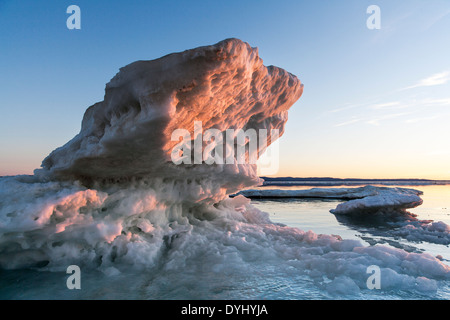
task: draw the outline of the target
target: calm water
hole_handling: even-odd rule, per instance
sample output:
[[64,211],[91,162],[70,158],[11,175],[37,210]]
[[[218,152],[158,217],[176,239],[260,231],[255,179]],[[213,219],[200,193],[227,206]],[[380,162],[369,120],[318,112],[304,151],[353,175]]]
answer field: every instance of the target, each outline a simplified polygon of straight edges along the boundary
[[[345,239],[356,239],[360,240],[367,245],[378,243],[404,249],[413,252],[427,252],[435,256],[440,254],[443,258],[445,263],[450,264],[450,250],[449,246],[420,242],[411,242],[404,239],[392,238],[385,235],[380,235],[375,226],[356,225],[346,221],[339,221],[336,216],[328,211],[335,208],[340,203],[345,202],[340,200],[310,199],[281,199],[279,200],[253,200],[252,203],[260,209],[269,213],[272,221],[282,223],[306,231],[310,230],[319,234],[332,234],[339,235]],[[444,185],[410,186],[402,185],[397,187],[411,188],[422,191],[423,204],[416,208],[408,210],[417,215],[417,219],[426,220],[442,221],[450,225],[450,185]],[[289,190],[308,189],[314,188],[311,186],[300,186],[284,187],[270,186],[264,188]]]

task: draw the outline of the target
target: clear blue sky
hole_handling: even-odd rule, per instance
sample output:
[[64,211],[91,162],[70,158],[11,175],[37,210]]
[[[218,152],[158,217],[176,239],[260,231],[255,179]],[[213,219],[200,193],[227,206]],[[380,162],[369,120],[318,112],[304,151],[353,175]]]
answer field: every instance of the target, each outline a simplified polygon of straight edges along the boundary
[[[298,76],[305,85],[304,95],[291,109],[286,132],[281,141],[281,169],[278,175],[354,177],[382,177],[450,179],[450,1],[440,0],[367,1],[361,0],[331,1],[269,1],[263,0],[227,1],[134,1],[74,0],[70,1],[0,0],[0,175],[30,173],[39,166],[45,156],[78,133],[85,108],[103,99],[105,84],[116,74],[119,68],[137,60],[151,60],[169,53],[214,43],[234,36],[258,48],[265,65],[277,65]],[[376,3],[381,9],[381,30],[370,30],[366,27],[367,7]],[[81,30],[67,30],[67,7],[73,3],[81,8]]]

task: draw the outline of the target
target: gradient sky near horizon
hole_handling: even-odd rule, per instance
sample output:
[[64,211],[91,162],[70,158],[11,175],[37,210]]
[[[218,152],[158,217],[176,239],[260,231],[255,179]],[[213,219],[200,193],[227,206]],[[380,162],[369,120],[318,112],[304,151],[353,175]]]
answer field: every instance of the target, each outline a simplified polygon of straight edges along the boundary
[[[298,76],[305,86],[303,95],[290,111],[285,133],[280,141],[280,170],[276,176],[358,178],[413,178],[450,179],[450,1],[440,0],[367,1],[363,0],[329,1],[240,0],[222,1],[160,1],[52,0],[48,1],[16,0],[0,0],[0,175],[30,174],[52,150],[64,144],[79,132],[83,114],[87,107],[103,99],[105,84],[118,72],[119,68],[137,60],[151,60],[169,53],[215,43],[226,38],[238,38],[258,48],[265,65],[277,65]],[[381,10],[381,30],[369,30],[366,25],[368,5],[377,4]],[[74,4],[81,8],[81,30],[67,30],[67,7]]]

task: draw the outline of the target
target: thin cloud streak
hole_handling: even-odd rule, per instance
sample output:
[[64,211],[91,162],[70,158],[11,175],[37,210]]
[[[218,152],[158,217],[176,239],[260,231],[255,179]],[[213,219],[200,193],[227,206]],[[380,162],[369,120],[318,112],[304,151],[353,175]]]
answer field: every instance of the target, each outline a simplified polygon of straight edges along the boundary
[[365,123],[373,125],[378,126],[380,125],[380,121],[394,119],[392,118],[396,118],[411,114],[411,112],[406,112],[402,113],[390,114],[387,115],[376,117],[375,118],[368,121]]
[[440,14],[439,14],[427,24],[424,26],[423,30],[425,31],[429,29],[448,15],[450,14],[450,10],[449,10]]
[[406,107],[402,105],[401,105],[400,101],[396,101],[392,102],[382,103],[376,104],[369,106],[369,108],[377,110],[382,109],[390,108],[395,107]]
[[405,120],[405,123],[411,123],[409,124],[415,123],[437,119],[440,115],[432,115],[434,116],[424,117],[413,118]]
[[450,106],[450,98],[444,98],[442,99],[425,99],[421,101],[422,104],[428,106]]
[[399,90],[400,91],[407,90],[415,88],[423,87],[427,87],[441,85],[446,84],[450,79],[450,71],[442,71],[444,72],[437,73],[430,76],[421,80],[417,83],[411,86],[406,87]]
[[362,120],[360,119],[354,119],[344,122],[334,125],[334,127],[340,127],[356,123]]

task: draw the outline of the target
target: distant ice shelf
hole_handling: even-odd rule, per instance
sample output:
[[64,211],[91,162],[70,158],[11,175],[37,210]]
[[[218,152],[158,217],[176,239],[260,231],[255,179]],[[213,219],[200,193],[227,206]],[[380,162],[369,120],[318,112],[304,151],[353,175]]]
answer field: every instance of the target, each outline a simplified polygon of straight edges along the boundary
[[[360,208],[365,204],[371,207],[391,205],[395,206],[404,205],[409,203],[414,205],[413,207],[420,205],[422,200],[419,196],[423,193],[419,190],[406,188],[392,187],[379,187],[368,185],[370,186],[343,188],[315,188],[299,190],[267,189],[251,189],[243,190],[237,193],[249,198],[317,198],[336,199],[349,200],[366,199],[371,196],[365,203],[357,202],[356,206]],[[334,213],[344,213],[344,209],[351,210],[356,203],[350,201],[352,205],[350,207],[344,206],[339,207],[339,211]]]

